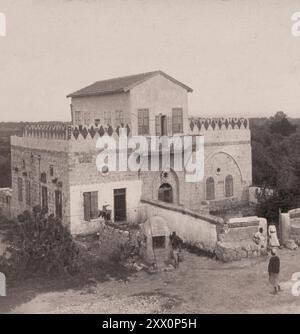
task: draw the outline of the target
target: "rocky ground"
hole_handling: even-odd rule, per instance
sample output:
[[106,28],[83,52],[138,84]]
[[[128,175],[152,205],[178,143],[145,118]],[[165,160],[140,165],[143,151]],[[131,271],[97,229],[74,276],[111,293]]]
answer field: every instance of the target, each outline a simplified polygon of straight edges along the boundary
[[8,289],[8,297],[0,297],[0,312],[19,313],[300,313],[300,298],[292,295],[291,288],[294,283],[291,279],[293,273],[300,272],[300,250],[292,251],[284,249],[279,252],[282,264],[281,278],[283,291],[276,295],[271,294],[272,290],[268,282],[267,268],[268,258],[245,259],[231,263],[221,263],[209,258],[188,253],[184,253],[184,261],[177,270],[161,271],[155,274],[149,274],[143,271],[136,273],[124,279],[109,277],[100,281],[96,277],[91,277],[87,284],[83,284],[70,288],[67,282],[59,288],[56,281],[46,287],[40,282],[27,282],[20,286]]

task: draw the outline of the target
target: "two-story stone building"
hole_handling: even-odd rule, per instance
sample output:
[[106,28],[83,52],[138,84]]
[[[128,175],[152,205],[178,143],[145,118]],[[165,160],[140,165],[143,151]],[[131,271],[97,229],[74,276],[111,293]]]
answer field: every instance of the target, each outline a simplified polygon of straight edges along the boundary
[[[111,210],[111,220],[116,221],[141,222],[142,199],[174,203],[178,207],[201,212],[205,207],[214,208],[237,202],[248,202],[248,189],[252,182],[250,133],[248,120],[232,118],[194,118],[188,115],[188,95],[192,89],[161,71],[157,71],[130,76],[100,81],[70,94],[72,125],[27,126],[22,136],[12,136],[11,141],[12,173],[12,211],[15,215],[38,204],[47,208],[51,212],[62,218],[73,234],[87,233],[98,230],[99,222],[99,211],[106,207]],[[196,182],[185,182],[185,170],[178,172],[173,170],[167,171],[98,171],[96,165],[97,152],[96,143],[99,138],[105,135],[118,138],[121,128],[126,128],[129,136],[141,135],[146,136],[175,136],[191,135],[204,136],[204,179]]]

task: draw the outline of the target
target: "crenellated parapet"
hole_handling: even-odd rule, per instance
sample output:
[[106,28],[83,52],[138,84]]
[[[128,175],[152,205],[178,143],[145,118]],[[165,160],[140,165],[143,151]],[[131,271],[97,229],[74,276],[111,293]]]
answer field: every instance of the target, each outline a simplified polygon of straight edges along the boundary
[[127,133],[127,136],[129,136],[131,132],[131,130],[128,124],[121,124],[114,128],[110,125],[105,126],[101,125],[97,125],[88,127],[82,126],[75,127],[71,127],[70,132],[70,139],[74,138],[75,140],[82,139],[90,138],[92,139],[96,137],[101,137],[105,135],[112,136],[119,136],[122,129],[126,129]]
[[207,131],[230,130],[249,130],[249,120],[245,118],[208,118],[194,117],[190,117],[189,120],[189,128],[192,133],[199,133]]
[[40,124],[36,125],[29,125],[25,126],[23,130],[22,137],[37,138],[41,139],[70,140],[76,140],[93,139],[96,137],[101,137],[105,135],[112,136],[119,136],[122,129],[126,129],[128,137],[131,132],[131,130],[128,124],[121,124],[114,128],[110,125],[105,126],[103,125],[92,125],[88,127],[84,126],[78,126],[78,127],[66,124],[60,125],[43,125]]
[[54,125],[37,124],[33,125],[26,125],[23,129],[22,137],[27,137],[44,139],[48,139],[67,140],[70,136],[70,126],[66,124]]

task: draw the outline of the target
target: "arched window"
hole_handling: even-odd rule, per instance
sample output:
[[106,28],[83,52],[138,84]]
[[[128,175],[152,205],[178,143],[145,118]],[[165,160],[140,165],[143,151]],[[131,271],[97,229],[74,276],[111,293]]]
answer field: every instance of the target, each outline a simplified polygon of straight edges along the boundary
[[171,185],[167,183],[163,183],[159,188],[158,195],[158,200],[170,203],[174,202],[173,201],[173,192],[172,187]]
[[213,177],[209,177],[208,179],[207,177],[206,184],[206,198],[207,200],[211,200],[215,199],[215,186]]
[[233,177],[231,175],[227,175],[229,176],[226,176],[225,183],[225,197],[229,197],[233,196]]

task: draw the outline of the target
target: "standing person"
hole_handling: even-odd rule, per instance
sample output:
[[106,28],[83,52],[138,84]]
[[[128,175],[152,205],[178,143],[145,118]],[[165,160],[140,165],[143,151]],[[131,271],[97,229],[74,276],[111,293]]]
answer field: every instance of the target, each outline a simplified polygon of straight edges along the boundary
[[263,234],[263,229],[261,226],[258,231],[254,236],[254,240],[257,245],[261,248],[264,248],[265,246],[265,238]]
[[174,261],[174,267],[177,268],[179,267],[179,256],[181,245],[181,241],[179,237],[177,236],[175,230],[170,236],[171,254],[172,257]]
[[259,246],[260,251],[262,255],[266,254],[267,256],[266,243],[266,239],[263,234],[263,229],[261,226],[256,234],[255,232],[254,238],[254,242]]
[[269,225],[268,231],[269,237],[268,235],[269,241],[269,248],[273,249],[275,247],[279,247],[280,245],[277,235],[276,225]]
[[271,251],[271,256],[268,267],[269,279],[270,282],[274,288],[274,292],[272,293],[277,294],[281,289],[279,283],[280,264],[280,260],[278,256],[276,255],[277,251],[274,247]]

